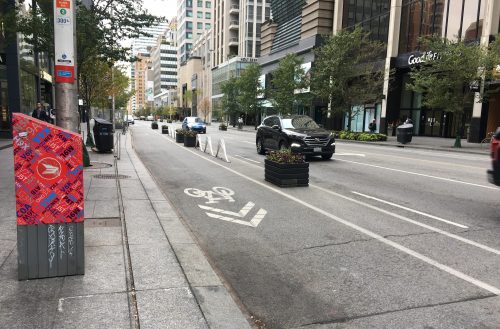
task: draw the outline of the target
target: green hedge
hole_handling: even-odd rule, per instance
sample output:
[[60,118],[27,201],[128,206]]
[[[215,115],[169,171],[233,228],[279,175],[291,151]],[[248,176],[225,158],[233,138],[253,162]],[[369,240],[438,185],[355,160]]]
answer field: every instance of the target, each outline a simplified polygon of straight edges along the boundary
[[360,132],[355,132],[347,131],[341,130],[343,131],[335,132],[336,137],[340,139],[352,140],[365,141],[386,141],[387,139],[387,135],[383,134],[376,133]]

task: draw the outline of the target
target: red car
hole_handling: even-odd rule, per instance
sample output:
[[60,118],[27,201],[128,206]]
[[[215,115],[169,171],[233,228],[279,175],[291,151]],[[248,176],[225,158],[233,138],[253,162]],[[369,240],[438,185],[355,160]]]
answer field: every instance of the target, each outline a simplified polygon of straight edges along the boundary
[[488,175],[488,181],[496,185],[500,186],[500,126],[496,131],[492,138],[491,143],[491,151],[492,165],[492,169],[487,171]]

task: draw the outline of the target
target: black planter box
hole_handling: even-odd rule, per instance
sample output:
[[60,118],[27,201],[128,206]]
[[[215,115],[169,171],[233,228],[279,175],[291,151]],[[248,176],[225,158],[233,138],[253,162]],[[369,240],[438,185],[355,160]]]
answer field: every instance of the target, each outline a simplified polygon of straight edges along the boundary
[[168,126],[164,125],[162,127],[162,134],[168,134],[169,130],[168,131]]
[[151,124],[151,128],[154,129],[158,129],[158,123],[154,122]]
[[183,143],[184,141],[184,135],[182,134],[176,134],[176,142],[179,143]]
[[196,136],[184,136],[184,146],[187,147],[195,147],[196,145]]
[[227,127],[225,126],[219,126],[219,130],[226,131],[227,131]]
[[280,187],[308,186],[309,180],[309,163],[291,164],[285,164],[273,162],[266,159],[265,162],[265,180],[274,184]]

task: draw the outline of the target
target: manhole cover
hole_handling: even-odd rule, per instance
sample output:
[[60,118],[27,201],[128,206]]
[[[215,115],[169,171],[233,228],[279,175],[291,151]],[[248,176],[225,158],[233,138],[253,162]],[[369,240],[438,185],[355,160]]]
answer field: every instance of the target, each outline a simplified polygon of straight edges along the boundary
[[87,170],[99,169],[103,169],[112,167],[112,164],[100,162],[92,162],[91,160],[91,165],[92,166],[84,168]]
[[125,179],[130,178],[130,176],[117,174],[99,174],[92,176],[99,179]]

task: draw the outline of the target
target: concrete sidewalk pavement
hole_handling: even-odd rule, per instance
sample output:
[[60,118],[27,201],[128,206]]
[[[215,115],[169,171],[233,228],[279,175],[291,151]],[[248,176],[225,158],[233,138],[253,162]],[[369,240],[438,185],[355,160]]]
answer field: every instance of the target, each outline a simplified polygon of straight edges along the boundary
[[0,149],[0,229],[2,233],[0,240],[0,327],[13,328],[232,328],[251,328],[248,321],[208,262],[205,256],[166,199],[145,167],[132,149],[130,135],[123,136],[120,161],[111,154],[91,153],[92,167],[84,171],[85,194],[85,275],[24,281],[17,281],[16,225],[12,149]]

